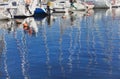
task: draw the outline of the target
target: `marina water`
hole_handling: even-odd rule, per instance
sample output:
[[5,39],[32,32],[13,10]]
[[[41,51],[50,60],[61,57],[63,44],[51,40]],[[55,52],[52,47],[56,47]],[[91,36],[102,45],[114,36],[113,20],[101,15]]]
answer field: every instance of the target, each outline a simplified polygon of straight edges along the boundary
[[[36,17],[28,17],[32,19],[33,19],[34,23],[36,23],[38,31],[30,31],[23,29],[22,25],[15,22],[17,21],[13,19],[8,21],[0,21],[0,75],[0,79],[120,79],[120,74],[119,76],[120,70],[120,15],[117,9],[110,10],[106,10],[102,9],[104,10],[95,10],[90,13],[82,12],[75,12],[72,14],[68,15],[58,14],[54,14],[41,19],[42,18]],[[23,21],[27,18],[21,20],[23,20]]]

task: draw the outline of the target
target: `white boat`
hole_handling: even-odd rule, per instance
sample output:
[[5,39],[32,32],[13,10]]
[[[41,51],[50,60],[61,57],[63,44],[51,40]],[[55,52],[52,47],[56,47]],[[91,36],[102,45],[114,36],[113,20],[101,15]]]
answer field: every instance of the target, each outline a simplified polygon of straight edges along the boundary
[[42,0],[38,0],[37,3],[36,8],[34,14],[35,15],[47,15],[47,12],[45,8],[47,6],[42,5],[44,4],[44,1]]
[[94,2],[95,8],[110,8],[111,5],[109,0],[95,0]]
[[[47,3],[48,4],[46,5],[50,7],[47,7],[48,13],[51,12],[49,13],[64,13],[68,11],[67,7],[70,7],[68,2],[67,6],[66,3],[68,1],[64,1],[56,0],[55,1],[51,1]],[[50,8],[50,11],[49,10]]]
[[81,1],[77,1],[73,3],[73,6],[70,6],[70,10],[73,11],[80,11],[88,9],[87,8]]
[[0,1],[0,13],[1,17],[0,15],[0,20],[5,19],[9,19],[14,17],[13,13],[15,8],[16,8],[14,5],[14,1],[10,0],[11,1]]
[[14,16],[33,16],[36,8],[37,2],[37,0],[17,0],[17,4],[16,2],[17,8],[15,9]]
[[6,10],[8,9],[0,8],[0,20],[4,19],[8,19],[12,18],[12,17],[8,11]]
[[115,8],[113,7],[117,8],[115,7],[120,7],[120,0],[93,0],[95,1],[88,0],[84,0],[87,2],[92,2],[94,4],[94,8]]
[[54,0],[56,1],[52,1],[51,4],[50,9],[54,10],[52,11],[54,12],[58,12],[56,13],[61,12],[65,12],[63,13],[70,11],[77,11],[86,10],[86,7],[80,2],[82,1],[79,1],[73,2],[72,6],[69,0]]
[[19,16],[19,17],[22,16],[33,16],[36,8],[37,2],[37,0],[8,0],[4,1],[0,1],[0,15],[1,13],[0,19],[8,19],[13,18]]
[[111,2],[112,8],[116,8],[120,7],[120,0],[111,0]]
[[93,2],[89,1],[88,2],[86,1],[81,2],[84,3],[82,4],[86,6],[88,10],[91,9],[95,8],[94,7],[94,6]]
[[92,2],[93,5],[94,3],[94,8],[110,8],[111,7],[111,3],[109,2],[112,0],[83,0],[86,2]]

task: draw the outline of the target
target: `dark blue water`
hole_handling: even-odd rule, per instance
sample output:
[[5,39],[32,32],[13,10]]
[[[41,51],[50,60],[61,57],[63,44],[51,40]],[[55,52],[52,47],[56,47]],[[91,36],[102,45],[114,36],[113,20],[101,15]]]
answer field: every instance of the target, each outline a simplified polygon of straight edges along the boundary
[[[111,11],[107,10],[95,10],[90,14],[83,13],[79,12],[66,16],[68,15],[66,15],[63,17],[59,14],[46,17],[42,19],[39,19],[39,17],[35,18],[28,18],[19,20],[1,21],[0,22],[0,75],[0,79],[120,79],[120,24],[120,16],[117,9]],[[23,25],[24,21],[28,21],[31,26],[27,29],[23,28]],[[16,22],[20,21],[20,24],[17,24]]]

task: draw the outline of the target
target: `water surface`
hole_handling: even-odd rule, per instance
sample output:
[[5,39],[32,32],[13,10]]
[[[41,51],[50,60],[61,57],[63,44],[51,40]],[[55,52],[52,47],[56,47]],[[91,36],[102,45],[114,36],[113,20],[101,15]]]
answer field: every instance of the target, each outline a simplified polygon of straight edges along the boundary
[[[120,74],[119,76],[120,70],[120,17],[119,10],[114,8],[111,12],[111,10],[93,10],[87,13],[85,12],[73,12],[75,13],[69,15],[59,14],[54,14],[50,16],[48,16],[42,19],[31,17],[23,19],[14,19],[7,21],[0,21],[0,79],[120,79]],[[23,27],[23,23],[24,23],[27,22],[30,26],[29,28]],[[15,23],[18,22],[19,20],[19,23]]]

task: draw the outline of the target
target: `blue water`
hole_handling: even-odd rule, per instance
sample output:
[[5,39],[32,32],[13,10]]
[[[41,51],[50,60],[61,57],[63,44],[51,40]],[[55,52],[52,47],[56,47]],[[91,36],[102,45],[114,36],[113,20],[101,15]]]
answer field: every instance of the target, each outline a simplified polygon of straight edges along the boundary
[[[32,23],[36,23],[38,31],[32,31],[32,33],[28,30],[24,30],[23,28],[23,24],[16,24],[16,20],[4,21],[0,21],[0,75],[0,79],[120,79],[120,24],[120,17],[119,12],[115,13],[116,11],[111,12],[108,10],[93,10],[95,11],[91,15],[87,16],[87,14],[74,13],[74,14],[68,16],[67,14],[65,18],[62,18],[62,15],[57,14],[57,15],[54,14],[50,16],[46,17],[42,19],[37,19],[41,17],[34,18],[30,17],[32,18],[34,22]],[[24,18],[22,22],[25,20]]]

